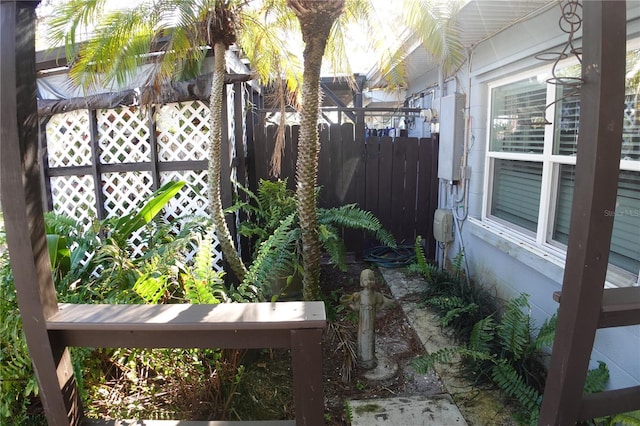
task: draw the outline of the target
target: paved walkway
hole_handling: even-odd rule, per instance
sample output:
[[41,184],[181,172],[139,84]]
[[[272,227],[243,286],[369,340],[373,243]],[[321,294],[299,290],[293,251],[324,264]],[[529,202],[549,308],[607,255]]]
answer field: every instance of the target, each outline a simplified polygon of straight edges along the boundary
[[[444,426],[509,426],[517,424],[512,419],[510,414],[501,403],[497,392],[487,391],[479,391],[460,378],[454,367],[447,365],[438,365],[436,371],[443,385],[444,392],[436,394],[382,399],[356,400],[349,401],[352,412],[352,426],[419,426],[423,425]],[[379,268],[395,299],[399,300],[410,324],[416,332],[427,352],[433,352],[444,347],[453,346],[451,340],[442,333],[437,315],[419,305],[415,296],[423,290],[425,284],[423,280],[413,277],[409,277],[400,269]]]

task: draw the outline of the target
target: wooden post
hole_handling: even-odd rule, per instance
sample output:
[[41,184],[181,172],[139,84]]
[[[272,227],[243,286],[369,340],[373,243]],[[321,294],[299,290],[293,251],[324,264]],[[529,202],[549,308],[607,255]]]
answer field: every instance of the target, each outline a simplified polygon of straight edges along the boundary
[[[58,310],[45,236],[38,159],[38,137],[39,127],[36,98],[35,45],[35,11],[38,1],[1,1],[0,6],[0,58],[2,56],[0,86],[0,120],[1,124],[0,153],[0,184],[9,253],[25,335],[39,385],[40,396],[47,414],[47,421],[50,426],[79,424],[82,416],[73,376],[73,371],[68,353],[64,348],[51,348],[44,321]],[[61,389],[71,397],[66,406]]]
[[322,329],[309,329],[305,330],[291,330],[291,345],[295,414],[296,426],[319,426],[324,425],[324,404],[322,358]]
[[578,418],[585,380],[599,319],[607,268],[614,214],[606,214],[615,210],[622,135],[624,95],[626,42],[626,1],[585,1],[583,5],[583,47],[580,125],[575,185],[566,263],[556,332],[539,422],[540,425],[573,425]]

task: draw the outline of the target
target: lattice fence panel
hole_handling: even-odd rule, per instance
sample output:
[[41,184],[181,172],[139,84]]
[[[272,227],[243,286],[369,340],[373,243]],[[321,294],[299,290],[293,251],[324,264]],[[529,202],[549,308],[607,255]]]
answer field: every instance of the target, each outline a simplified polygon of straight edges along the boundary
[[[191,215],[198,216],[209,217],[207,194],[207,171],[178,171],[162,173],[160,175],[162,185],[170,181],[184,180],[187,184],[173,199],[169,201],[163,212],[163,219],[169,222],[174,222],[176,218],[184,218]],[[212,267],[218,271],[223,271],[223,258],[221,249],[217,237],[213,234]],[[186,255],[186,261],[191,260],[196,253],[197,248],[193,245],[190,251]],[[176,223],[176,230],[182,224]]]
[[174,103],[165,105],[157,108],[155,115],[158,150],[158,157],[163,161],[177,161],[202,160],[207,158],[210,111],[206,103],[199,101],[190,101],[192,102]]
[[[106,173],[102,175],[103,185],[103,191],[105,198],[104,207],[108,217],[119,217],[131,212],[146,201],[152,192],[152,178],[150,172],[131,172],[127,173]],[[133,257],[141,256],[146,248],[140,235],[142,230],[133,234],[129,241],[133,249]]]
[[88,227],[97,216],[96,207],[94,179],[89,175],[82,175],[76,176],[71,176],[51,177],[51,188],[54,210],[57,213],[69,216],[78,220]]
[[53,115],[47,123],[46,127],[46,131],[48,162],[48,166],[52,168],[59,167],[91,165],[91,153],[89,129],[89,114],[88,110],[77,110],[75,111]]
[[120,107],[115,109],[103,109],[97,111],[98,132],[101,162],[107,164],[126,163],[147,162],[151,161],[150,150],[148,120],[146,110],[135,107]]

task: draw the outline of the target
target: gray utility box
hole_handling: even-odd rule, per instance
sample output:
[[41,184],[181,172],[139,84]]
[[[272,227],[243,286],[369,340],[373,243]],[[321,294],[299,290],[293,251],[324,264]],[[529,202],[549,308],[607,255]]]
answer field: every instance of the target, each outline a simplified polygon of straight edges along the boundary
[[464,148],[465,122],[465,94],[456,93],[451,95],[441,98],[440,113],[440,127],[438,169],[438,178],[446,180],[450,182],[456,182],[460,180],[460,166]]
[[452,212],[447,209],[438,209],[435,211],[434,218],[433,229],[434,239],[439,242],[446,243],[452,242],[454,240],[453,231],[453,217]]

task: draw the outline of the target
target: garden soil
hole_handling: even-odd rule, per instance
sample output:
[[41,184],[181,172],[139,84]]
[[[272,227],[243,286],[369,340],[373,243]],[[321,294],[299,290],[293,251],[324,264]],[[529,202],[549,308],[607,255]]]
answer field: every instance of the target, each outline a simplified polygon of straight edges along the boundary
[[[514,426],[511,413],[495,391],[475,388],[458,374],[453,365],[440,365],[436,371],[423,374],[416,372],[411,363],[414,359],[431,351],[454,344],[440,326],[437,316],[420,303],[420,292],[426,282],[402,269],[381,269],[357,259],[349,259],[346,271],[342,271],[329,264],[322,264],[321,280],[323,296],[328,307],[329,326],[323,342],[323,357],[325,412],[325,425],[350,425],[354,415],[353,408],[347,401],[357,401],[360,408],[363,401],[371,400],[371,407],[376,406],[375,401],[393,398],[452,398],[469,426]],[[242,389],[234,403],[233,411],[244,420],[248,419],[247,414],[256,410],[260,413],[249,414],[250,418],[294,419],[291,384],[290,355],[284,351],[262,351],[248,371],[244,381],[247,386]],[[350,363],[349,344],[355,351],[357,335],[357,313],[340,303],[340,299],[360,291],[359,275],[367,267],[375,272],[375,290],[394,300],[388,307],[377,312],[375,322],[376,354],[380,362],[387,363],[393,371],[381,380],[368,378],[370,371]],[[420,322],[420,327],[413,327],[416,321]],[[394,425],[391,419],[385,424]],[[392,289],[387,282],[392,281]]]

